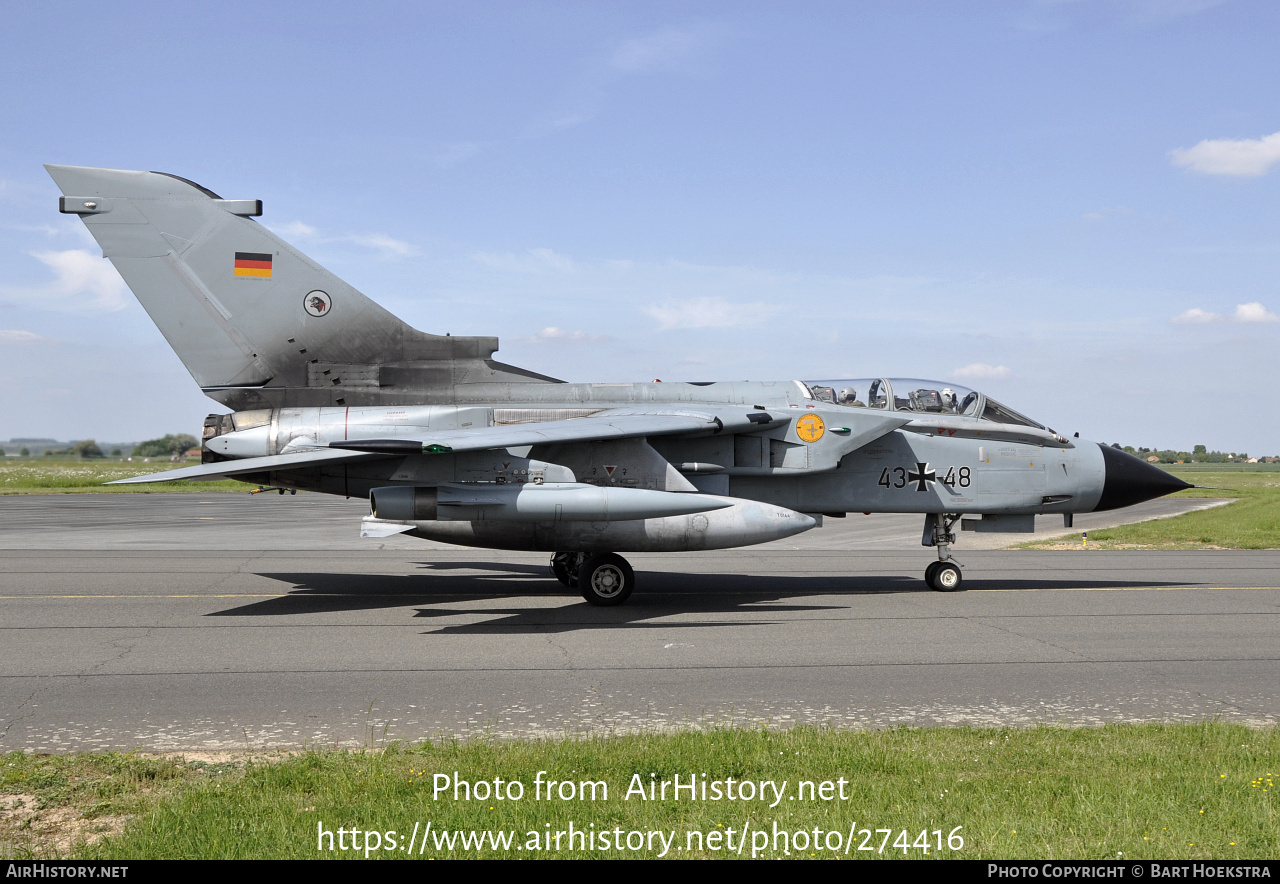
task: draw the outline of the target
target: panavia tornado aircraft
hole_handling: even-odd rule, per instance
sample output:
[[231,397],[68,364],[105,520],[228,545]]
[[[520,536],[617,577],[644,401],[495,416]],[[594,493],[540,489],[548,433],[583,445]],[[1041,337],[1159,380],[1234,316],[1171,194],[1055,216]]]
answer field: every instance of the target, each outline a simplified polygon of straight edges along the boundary
[[224,199],[189,180],[163,173],[48,165],[63,194],[60,210],[80,217],[205,393],[233,412],[205,418],[202,465],[123,480],[129,483],[228,477],[269,487],[369,498],[372,513],[361,524],[365,537],[405,535],[469,546],[550,552],[553,575],[596,605],[620,605],[635,588],[634,573],[618,552],[708,550],[761,543],[794,535],[851,512],[922,514],[922,544],[938,551],[924,578],[936,591],[960,589],[963,574],[950,554],[954,527],[985,532],[1031,532],[1036,514],[1060,514],[1070,527],[1073,514],[1119,508],[1189,487],[1186,483],[1113,447],[1067,438],[977,391],[933,380],[883,378],[701,383],[569,383],[496,361],[497,338],[438,336],[413,329],[257,223],[261,201]]

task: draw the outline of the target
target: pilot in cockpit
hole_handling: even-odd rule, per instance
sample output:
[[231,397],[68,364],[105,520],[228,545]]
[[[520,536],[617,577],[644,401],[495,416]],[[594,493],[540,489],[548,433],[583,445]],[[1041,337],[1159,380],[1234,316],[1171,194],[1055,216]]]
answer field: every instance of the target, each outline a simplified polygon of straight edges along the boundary
[[839,404],[848,406],[861,407],[865,407],[864,403],[858,400],[856,392],[852,387],[846,387],[841,390],[839,396]]
[[954,413],[957,411],[957,401],[955,392],[950,388],[945,388],[940,391],[940,396],[942,411]]

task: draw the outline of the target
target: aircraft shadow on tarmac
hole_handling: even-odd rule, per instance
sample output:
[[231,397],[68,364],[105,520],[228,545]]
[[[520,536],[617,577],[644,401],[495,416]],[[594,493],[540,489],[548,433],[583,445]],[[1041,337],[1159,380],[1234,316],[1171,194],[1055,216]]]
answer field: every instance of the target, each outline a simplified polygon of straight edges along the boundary
[[[669,628],[671,624],[643,622],[669,616],[740,614],[741,620],[680,621],[681,628],[761,625],[774,622],[767,614],[850,609],[848,604],[793,604],[789,600],[833,596],[933,593],[915,576],[744,575],[740,574],[645,572],[643,586],[624,606],[601,608],[583,602],[556,607],[493,607],[498,599],[525,600],[544,598],[581,599],[578,593],[559,584],[545,566],[468,561],[419,562],[422,572],[409,575],[310,573],[258,573],[262,577],[293,585],[289,594],[215,612],[208,616],[283,616],[421,606],[413,616],[420,618],[483,616],[494,618],[481,623],[450,625],[429,631],[435,634],[471,634],[562,631],[602,628]],[[1117,589],[1179,584],[1144,580],[977,579],[966,582],[966,591],[1000,590]],[[468,571],[467,575],[440,573],[450,571]],[[485,603],[469,608],[467,602]]]

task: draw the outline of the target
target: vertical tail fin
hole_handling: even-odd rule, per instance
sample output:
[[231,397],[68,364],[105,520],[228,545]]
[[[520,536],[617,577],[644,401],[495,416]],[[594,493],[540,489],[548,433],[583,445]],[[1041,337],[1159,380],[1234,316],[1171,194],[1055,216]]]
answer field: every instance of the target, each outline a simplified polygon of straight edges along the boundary
[[[497,338],[436,336],[415,330],[251,219],[262,212],[257,200],[226,200],[193,182],[165,173],[45,165],[63,193],[61,211],[79,216],[200,386],[213,398],[235,408],[291,405],[376,404],[441,397],[458,382],[553,380],[491,361]],[[388,371],[397,378],[395,392],[387,388]]]

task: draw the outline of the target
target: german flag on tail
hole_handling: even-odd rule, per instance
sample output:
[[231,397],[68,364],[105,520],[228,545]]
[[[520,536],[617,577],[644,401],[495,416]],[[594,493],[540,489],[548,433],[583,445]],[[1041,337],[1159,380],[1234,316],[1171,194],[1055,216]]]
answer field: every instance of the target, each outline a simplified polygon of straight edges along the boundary
[[246,277],[271,278],[272,272],[272,255],[268,253],[257,253],[235,252],[234,275],[238,277]]

